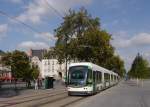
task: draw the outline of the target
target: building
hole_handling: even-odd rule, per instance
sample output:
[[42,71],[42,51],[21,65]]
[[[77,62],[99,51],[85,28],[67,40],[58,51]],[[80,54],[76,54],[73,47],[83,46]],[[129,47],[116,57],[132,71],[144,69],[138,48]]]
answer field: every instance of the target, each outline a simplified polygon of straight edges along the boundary
[[47,50],[46,49],[42,49],[36,50],[30,49],[30,51],[26,54],[31,58],[35,57],[35,56],[39,58],[40,62],[44,57],[45,53],[47,53]]
[[35,49],[30,49],[27,53],[27,54],[30,59],[32,65],[34,65],[38,66],[38,67],[40,71],[40,73],[39,78],[43,78],[41,77],[41,73],[42,67],[41,68],[42,63],[41,65],[42,61],[42,60],[44,57],[45,53],[47,53],[47,50],[45,49],[41,49],[37,50],[39,49],[33,50]]
[[51,77],[58,78],[58,74],[57,76],[58,72],[58,61],[55,59],[43,59],[42,62],[42,69],[41,73],[43,78],[47,77],[47,76]]
[[[54,77],[56,79],[63,79],[65,77],[66,71],[66,65],[65,63],[61,64],[59,64],[58,60],[55,58],[54,57],[45,59],[44,56],[48,51],[49,50],[40,49],[42,50],[32,50],[32,49],[27,53],[30,58],[31,64],[33,64],[38,66],[40,71],[40,76],[38,77],[42,78],[49,77]],[[48,49],[51,50],[53,50],[53,48]]]
[[11,70],[10,67],[6,66],[4,66],[0,65],[0,80],[3,81],[11,81],[13,79],[12,76]]
[[[0,81],[11,81],[12,79],[11,67],[9,66],[5,66],[2,64],[0,64]],[[0,54],[0,61],[1,63],[2,56]]]
[[[61,64],[60,65],[57,59],[43,59],[42,62],[42,66],[41,64],[42,69],[41,72],[42,78],[49,77],[54,77],[56,79],[63,79],[65,77],[66,71],[66,64],[65,63]],[[70,64],[69,62],[68,65]]]

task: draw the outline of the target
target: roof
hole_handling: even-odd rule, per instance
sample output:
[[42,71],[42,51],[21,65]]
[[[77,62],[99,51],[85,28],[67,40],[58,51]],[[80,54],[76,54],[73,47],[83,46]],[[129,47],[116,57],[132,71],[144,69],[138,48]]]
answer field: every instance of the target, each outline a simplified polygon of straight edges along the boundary
[[39,60],[42,60],[44,56],[44,54],[48,51],[44,49],[39,49],[41,50],[31,50],[31,57],[34,57],[35,56],[39,58]]
[[82,62],[78,63],[72,63],[68,66],[70,67],[71,66],[78,66],[76,65],[80,66],[81,65],[92,66],[92,63],[88,62]]
[[93,69],[97,70],[101,69],[102,71],[106,73],[110,73],[114,75],[118,75],[112,71],[97,65],[90,62],[80,62],[78,63],[72,63],[68,66],[70,67],[75,66],[80,66],[81,65],[82,66],[83,65],[91,67]]

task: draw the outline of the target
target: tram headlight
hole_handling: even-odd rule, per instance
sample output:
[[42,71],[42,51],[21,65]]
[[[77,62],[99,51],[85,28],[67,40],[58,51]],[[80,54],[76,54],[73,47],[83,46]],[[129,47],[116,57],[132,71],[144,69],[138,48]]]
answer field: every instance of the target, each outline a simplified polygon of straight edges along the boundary
[[84,88],[84,90],[87,90],[87,88]]

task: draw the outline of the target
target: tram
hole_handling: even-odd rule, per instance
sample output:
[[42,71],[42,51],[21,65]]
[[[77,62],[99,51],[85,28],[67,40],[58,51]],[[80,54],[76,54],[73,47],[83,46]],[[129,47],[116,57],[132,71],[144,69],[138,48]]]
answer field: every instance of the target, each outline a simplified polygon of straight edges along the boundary
[[80,63],[73,63],[69,65],[69,69],[67,75],[67,84],[68,95],[91,95],[95,94],[100,91],[108,88],[118,83],[119,75],[111,71],[99,66],[89,62],[82,62]]

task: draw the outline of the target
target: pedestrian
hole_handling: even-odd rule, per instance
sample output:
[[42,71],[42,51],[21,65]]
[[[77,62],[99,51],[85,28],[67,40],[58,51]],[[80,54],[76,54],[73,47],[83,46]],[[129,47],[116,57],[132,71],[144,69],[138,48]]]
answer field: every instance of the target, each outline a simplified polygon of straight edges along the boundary
[[38,90],[38,80],[36,78],[35,83],[35,90]]

